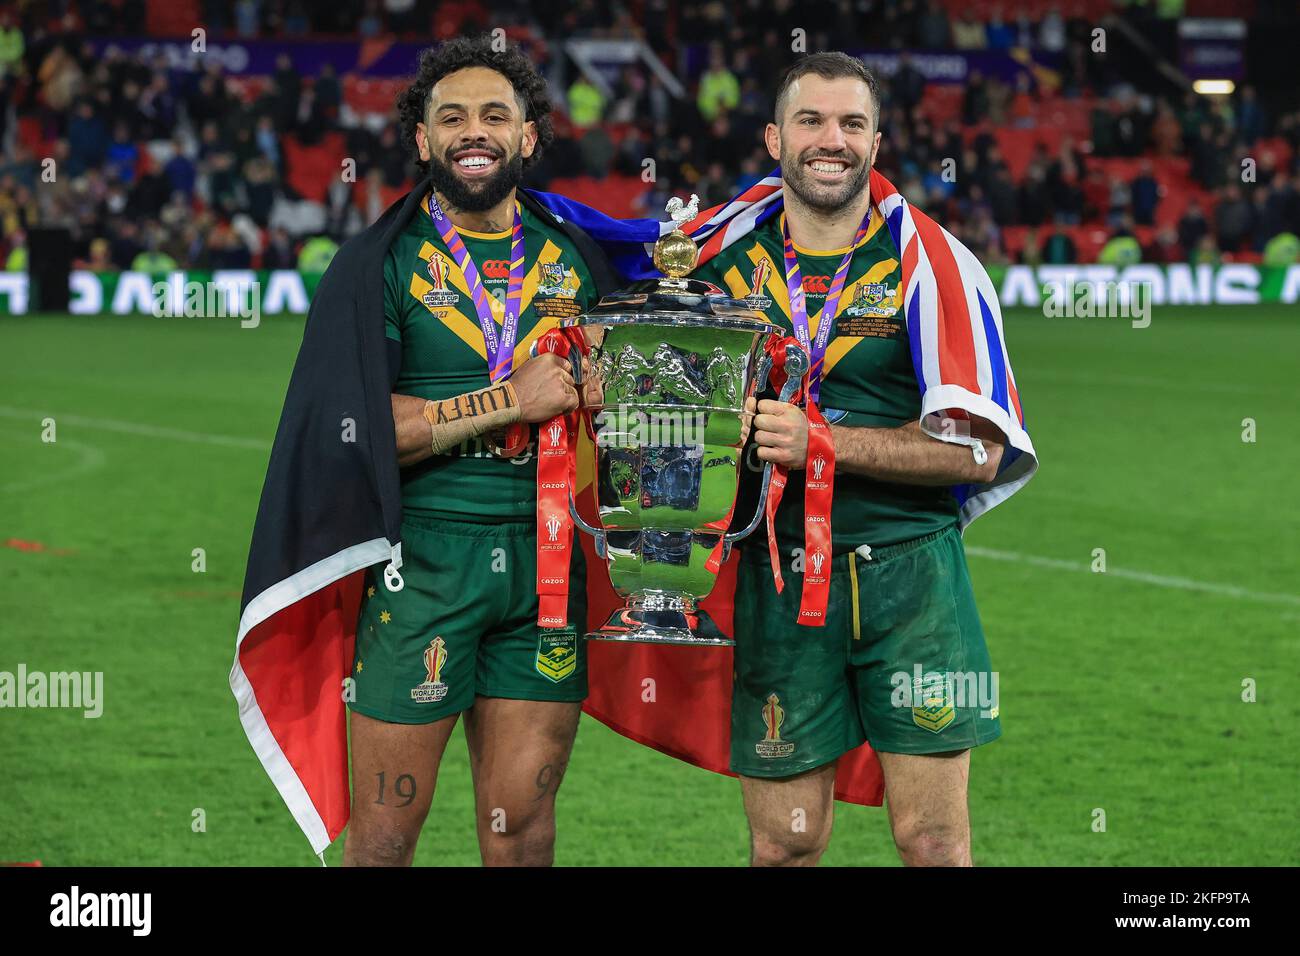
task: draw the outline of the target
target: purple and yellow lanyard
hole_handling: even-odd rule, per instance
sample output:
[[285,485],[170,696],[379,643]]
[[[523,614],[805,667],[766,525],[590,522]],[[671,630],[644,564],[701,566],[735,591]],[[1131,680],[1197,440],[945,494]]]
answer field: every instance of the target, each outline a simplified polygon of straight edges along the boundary
[[483,336],[491,381],[495,382],[511,374],[517,336],[524,272],[524,236],[519,207],[515,205],[510,254],[510,269],[505,305],[505,314],[499,339],[488,299],[489,294],[456,226],[448,219],[431,190],[428,202],[428,211],[445,245],[464,276],[474,302]]
[[818,400],[824,358],[831,330],[852,260],[858,246],[866,236],[871,217],[870,205],[850,246],[839,265],[823,305],[818,331],[815,340],[811,340],[800,267],[786,221],[782,221],[785,268],[792,323],[797,339],[809,354],[811,361],[809,376],[808,399],[815,404]]

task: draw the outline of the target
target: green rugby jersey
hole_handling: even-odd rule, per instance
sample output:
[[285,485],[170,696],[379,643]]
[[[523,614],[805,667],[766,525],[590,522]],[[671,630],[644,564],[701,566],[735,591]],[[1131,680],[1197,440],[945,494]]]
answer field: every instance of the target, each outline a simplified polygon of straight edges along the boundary
[[[920,400],[901,303],[901,276],[897,251],[880,215],[874,214],[868,232],[854,253],[825,355],[819,404],[829,423],[848,426],[895,427],[920,418]],[[832,514],[833,551],[839,555],[865,544],[875,547],[903,542],[946,528],[955,522],[959,506],[947,488],[906,485],[879,481],[836,468]],[[737,298],[743,298],[793,335],[784,265],[782,215],[773,218],[698,269],[694,276],[710,281]],[[822,307],[836,271],[847,249],[811,250],[796,245],[812,338],[817,335]],[[774,524],[783,551],[803,546],[803,469],[792,471]],[[761,465],[750,447],[742,477],[743,490],[736,511],[736,521],[746,523],[754,511]],[[761,542],[763,535],[757,531],[747,543]]]
[[[482,332],[468,285],[423,206],[389,248],[385,261],[385,311],[387,336],[402,343],[402,365],[393,391],[430,400],[444,399],[490,385]],[[402,469],[403,508],[408,514],[496,521],[530,520],[535,514],[536,438],[524,452],[509,461],[492,456],[480,439],[470,440],[447,452]],[[596,303],[595,285],[582,258],[562,230],[520,206],[525,237],[525,271],[514,369],[527,360],[531,342],[566,318],[580,314]],[[501,327],[509,275],[510,231],[488,234],[459,230],[490,295],[496,324]]]

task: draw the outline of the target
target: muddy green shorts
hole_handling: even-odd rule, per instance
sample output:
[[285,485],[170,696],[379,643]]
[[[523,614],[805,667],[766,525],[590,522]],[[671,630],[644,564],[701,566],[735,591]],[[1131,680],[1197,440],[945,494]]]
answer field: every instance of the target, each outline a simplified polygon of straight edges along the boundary
[[740,558],[735,603],[736,644],[731,726],[731,770],[750,777],[783,777],[822,766],[865,741],[881,752],[924,754],[963,750],[999,737],[997,689],[974,600],[959,531],[955,527],[896,545],[872,550],[867,558],[855,552],[834,557],[825,627],[796,624],[803,576],[783,567],[784,592],[776,594],[766,548],[747,547]]
[[354,664],[355,699],[348,704],[356,712],[385,721],[401,723],[428,723],[470,708],[476,696],[545,701],[579,702],[587,697],[585,572],[581,549],[575,538],[567,628],[540,628],[537,624],[535,526],[532,522],[480,523],[407,516],[402,523],[404,589],[390,593],[383,581],[383,564],[370,569],[358,623]]

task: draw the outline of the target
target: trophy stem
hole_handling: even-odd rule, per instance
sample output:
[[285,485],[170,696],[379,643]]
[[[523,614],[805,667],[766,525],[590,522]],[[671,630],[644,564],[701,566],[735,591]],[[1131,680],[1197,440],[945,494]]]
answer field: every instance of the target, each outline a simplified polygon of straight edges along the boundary
[[735,642],[725,637],[707,612],[699,609],[695,597],[684,592],[652,590],[641,590],[628,595],[624,606],[613,613],[604,626],[587,634],[587,639],[645,643],[683,644],[702,646],[734,646]]

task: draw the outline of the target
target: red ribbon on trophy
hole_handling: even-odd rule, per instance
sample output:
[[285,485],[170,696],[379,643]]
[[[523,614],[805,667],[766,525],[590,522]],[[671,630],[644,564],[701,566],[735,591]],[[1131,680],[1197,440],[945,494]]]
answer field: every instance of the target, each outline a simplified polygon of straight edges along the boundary
[[[536,512],[537,532],[537,592],[539,600],[538,626],[561,627],[568,624],[567,612],[574,525],[569,506],[571,490],[576,488],[576,453],[580,410],[555,416],[540,426],[538,440]],[[549,352],[571,357],[575,348],[578,353],[578,362],[587,351],[586,341],[580,329],[552,329],[540,336],[533,346],[534,355]],[[584,386],[578,385],[580,398]]]
[[[815,401],[808,399],[804,405],[808,423],[808,438],[805,465],[805,488],[804,517],[805,523],[804,576],[798,622],[808,626],[824,626],[829,593],[832,551],[831,518],[835,455],[830,430]],[[782,593],[784,586],[774,524],[774,519],[788,481],[788,467],[774,464],[766,501],[766,517],[770,560],[777,592]],[[770,339],[766,348],[772,363],[769,379],[778,392],[786,383],[785,358],[787,345],[799,343],[792,336],[781,339]],[[791,398],[792,403],[798,404],[808,395],[806,382]]]

